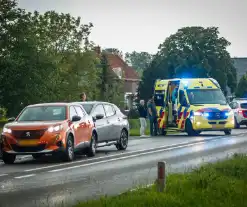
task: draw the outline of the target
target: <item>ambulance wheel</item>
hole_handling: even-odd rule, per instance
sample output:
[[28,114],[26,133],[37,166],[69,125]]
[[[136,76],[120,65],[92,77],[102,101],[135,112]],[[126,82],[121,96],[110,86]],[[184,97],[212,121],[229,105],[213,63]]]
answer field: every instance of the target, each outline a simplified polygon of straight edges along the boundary
[[188,119],[187,118],[185,125],[185,130],[189,136],[197,136],[201,133],[199,131],[195,131],[193,128],[191,121]]
[[239,129],[240,127],[240,126],[237,121],[236,117],[234,117],[235,121],[235,129]]
[[231,135],[231,129],[227,130],[224,130],[225,135]]
[[166,136],[167,132],[165,129],[161,128],[160,130],[159,128],[159,134],[163,136]]

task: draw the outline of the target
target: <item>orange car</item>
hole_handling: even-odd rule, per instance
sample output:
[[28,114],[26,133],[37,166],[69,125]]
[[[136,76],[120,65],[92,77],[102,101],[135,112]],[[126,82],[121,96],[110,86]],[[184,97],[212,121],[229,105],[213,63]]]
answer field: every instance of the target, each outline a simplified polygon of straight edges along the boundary
[[23,109],[17,118],[13,118],[11,123],[8,123],[4,126],[2,134],[2,158],[5,164],[10,164],[14,163],[17,155],[31,154],[35,160],[45,154],[59,154],[66,161],[72,161],[74,158],[74,153],[77,151],[84,151],[89,156],[94,156],[96,152],[96,144],[97,134],[93,120],[79,104],[65,103],[46,103],[40,104],[30,105]]

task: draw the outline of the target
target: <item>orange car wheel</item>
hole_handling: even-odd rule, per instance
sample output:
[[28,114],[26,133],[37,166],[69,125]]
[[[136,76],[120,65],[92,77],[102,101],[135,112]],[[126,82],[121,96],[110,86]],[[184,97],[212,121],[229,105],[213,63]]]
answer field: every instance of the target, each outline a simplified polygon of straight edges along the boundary
[[96,134],[94,133],[92,133],[92,135],[89,148],[87,149],[86,154],[88,157],[91,157],[95,156],[96,152],[97,145],[97,141]]
[[5,164],[13,164],[15,162],[16,156],[17,155],[7,153],[5,152],[2,153],[2,158]]
[[64,154],[64,160],[70,162],[68,161],[73,161],[75,156],[74,153],[74,141],[72,136],[70,134],[67,139],[66,148]]

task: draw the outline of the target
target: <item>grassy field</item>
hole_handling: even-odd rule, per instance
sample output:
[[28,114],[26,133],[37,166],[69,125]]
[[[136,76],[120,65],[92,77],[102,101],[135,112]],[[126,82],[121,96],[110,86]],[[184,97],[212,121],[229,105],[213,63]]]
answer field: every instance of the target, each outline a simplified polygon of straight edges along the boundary
[[[130,129],[130,136],[140,136],[140,123],[139,119],[129,119]],[[149,131],[150,127],[148,119],[147,121],[147,125],[146,132],[145,130],[146,135],[150,135],[150,129]]]
[[190,173],[184,174],[172,174],[167,177],[167,185],[165,193],[157,193],[155,186],[152,187],[131,192],[127,192],[119,196],[111,197],[105,197],[98,200],[80,203],[74,207],[133,207],[190,207],[242,207],[247,206],[247,155],[235,155],[234,157],[228,160],[214,164],[208,164]]

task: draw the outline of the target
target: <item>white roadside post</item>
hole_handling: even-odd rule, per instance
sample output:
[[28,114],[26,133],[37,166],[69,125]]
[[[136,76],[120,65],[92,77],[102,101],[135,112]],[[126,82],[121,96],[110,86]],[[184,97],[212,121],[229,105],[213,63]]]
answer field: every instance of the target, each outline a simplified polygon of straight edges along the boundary
[[157,187],[158,192],[164,192],[165,186],[166,188],[166,162],[164,161],[160,162],[158,162],[158,172]]

